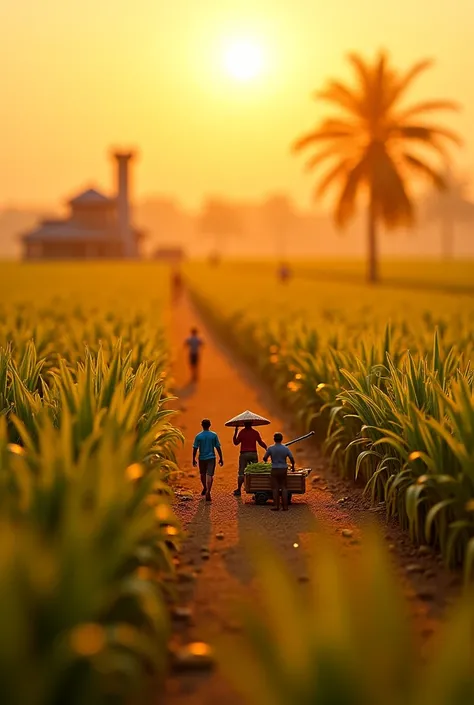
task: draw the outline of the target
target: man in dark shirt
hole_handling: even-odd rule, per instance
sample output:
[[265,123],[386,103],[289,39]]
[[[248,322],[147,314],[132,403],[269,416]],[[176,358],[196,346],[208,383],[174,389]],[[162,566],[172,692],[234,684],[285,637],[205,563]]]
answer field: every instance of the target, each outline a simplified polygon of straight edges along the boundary
[[233,492],[234,496],[241,496],[241,490],[244,479],[245,469],[248,464],[258,462],[257,444],[266,450],[267,446],[263,441],[258,431],[252,426],[251,422],[245,422],[243,429],[239,432],[236,426],[233,439],[234,446],[240,445],[239,467],[238,474],[238,488]]
[[274,438],[275,444],[269,447],[266,452],[264,458],[265,463],[270,458],[272,463],[271,478],[274,502],[274,506],[271,511],[279,511],[280,505],[280,490],[282,499],[283,511],[288,511],[288,505],[287,477],[288,465],[287,461],[290,460],[293,473],[295,469],[295,460],[289,448],[282,443],[283,437],[281,433],[275,433]]

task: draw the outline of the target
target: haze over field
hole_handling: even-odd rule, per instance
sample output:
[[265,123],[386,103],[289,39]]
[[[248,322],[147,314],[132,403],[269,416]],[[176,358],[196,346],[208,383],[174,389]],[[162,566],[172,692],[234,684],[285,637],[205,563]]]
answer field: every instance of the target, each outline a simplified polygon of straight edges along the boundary
[[[190,256],[201,256],[210,251],[213,245],[213,239],[202,235],[199,229],[199,211],[183,208],[177,201],[162,196],[139,201],[135,209],[136,222],[147,231],[147,237],[143,248],[145,256],[151,255],[155,248],[172,244],[183,247]],[[335,228],[330,215],[298,209],[286,247],[286,255],[292,257],[306,256],[319,257],[331,256],[362,257],[366,251],[364,214],[362,210],[358,217],[343,234]],[[242,231],[237,235],[223,238],[222,249],[224,256],[241,258],[276,257],[278,243],[263,216],[261,202],[238,203],[235,208],[242,215]],[[382,233],[380,245],[382,256],[440,258],[442,250],[442,224],[439,220],[430,221],[422,214],[421,222],[413,229],[403,229],[390,233]],[[38,219],[46,215],[63,214],[59,204],[56,208],[6,209],[0,212],[0,257],[15,258],[20,256],[20,233],[34,226]],[[455,256],[474,258],[474,221],[455,224]]]

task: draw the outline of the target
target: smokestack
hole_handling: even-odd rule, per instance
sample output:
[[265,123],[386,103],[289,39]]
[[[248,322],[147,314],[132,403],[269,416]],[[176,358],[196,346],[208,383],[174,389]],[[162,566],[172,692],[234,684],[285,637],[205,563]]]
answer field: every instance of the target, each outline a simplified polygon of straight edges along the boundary
[[130,210],[129,179],[129,163],[135,156],[135,152],[115,152],[113,155],[117,163],[117,204],[118,226],[120,235],[123,245],[123,253],[124,257],[131,258],[137,256],[137,249],[131,225]]

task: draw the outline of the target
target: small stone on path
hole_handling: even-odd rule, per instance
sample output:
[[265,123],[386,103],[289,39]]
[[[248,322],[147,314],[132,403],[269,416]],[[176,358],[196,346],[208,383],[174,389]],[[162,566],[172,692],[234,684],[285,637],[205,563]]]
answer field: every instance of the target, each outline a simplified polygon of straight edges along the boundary
[[418,554],[421,555],[429,555],[433,552],[431,550],[428,546],[424,545],[420,545],[418,549]]
[[176,606],[172,611],[172,616],[176,619],[182,621],[189,621],[192,617],[192,612],[191,608],[184,606]]
[[179,649],[174,653],[173,664],[174,669],[179,671],[198,670],[209,670],[213,668],[214,664],[214,656],[211,647],[207,644],[203,642],[193,642]]
[[424,569],[422,565],[414,563],[415,564],[411,564],[407,565],[405,569],[407,573],[412,574],[419,573],[423,573]]
[[235,622],[231,622],[226,625],[226,628],[228,631],[237,633],[242,631],[242,627],[239,623]]
[[195,581],[196,577],[196,572],[184,571],[178,574],[178,578],[180,582],[191,582]]
[[353,531],[349,529],[343,529],[342,532],[342,536],[346,538],[350,538],[353,537]]
[[434,600],[435,596],[435,592],[432,588],[426,587],[417,591],[417,596],[420,600],[425,601],[430,601]]

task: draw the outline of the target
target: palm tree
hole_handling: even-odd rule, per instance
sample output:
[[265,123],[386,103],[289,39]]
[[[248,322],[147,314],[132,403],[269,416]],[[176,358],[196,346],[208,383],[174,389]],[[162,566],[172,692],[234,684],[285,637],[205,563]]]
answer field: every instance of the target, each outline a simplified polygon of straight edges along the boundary
[[335,186],[338,191],[334,217],[338,227],[344,227],[354,214],[358,197],[365,192],[368,205],[368,280],[375,283],[378,279],[378,228],[381,223],[389,228],[412,224],[414,219],[414,206],[409,187],[409,180],[412,175],[428,176],[440,190],[445,187],[443,176],[436,164],[426,158],[426,154],[446,160],[448,143],[460,144],[459,136],[444,127],[418,121],[424,114],[438,110],[456,110],[458,106],[454,102],[444,100],[426,101],[404,108],[401,104],[407,90],[418,76],[433,64],[428,60],[419,62],[406,72],[401,72],[392,66],[383,51],[371,65],[355,53],[348,56],[356,75],[354,86],[337,80],[330,80],[322,91],[316,94],[316,98],[327,102],[339,112],[323,120],[315,130],[297,140],[293,147],[296,152],[315,146],[317,151],[307,164],[309,171],[329,162],[333,162],[320,179],[316,192],[318,198]]
[[468,179],[454,174],[448,166],[445,172],[444,177],[446,185],[446,190],[442,195],[435,193],[430,193],[424,203],[424,213],[427,220],[440,222],[441,228],[441,256],[443,260],[451,260],[455,253],[455,239],[456,225],[460,223],[472,223],[474,219],[474,203],[468,198],[469,183]]

